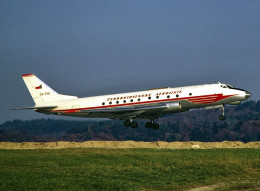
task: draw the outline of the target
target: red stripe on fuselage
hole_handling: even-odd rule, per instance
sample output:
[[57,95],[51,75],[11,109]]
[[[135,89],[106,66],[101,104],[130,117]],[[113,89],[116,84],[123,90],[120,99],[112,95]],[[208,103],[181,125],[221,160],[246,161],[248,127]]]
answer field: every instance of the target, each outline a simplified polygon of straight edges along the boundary
[[[101,106],[82,108],[73,109],[57,110],[52,110],[52,112],[60,112],[73,113],[78,112],[81,110],[89,110],[98,109],[109,108],[125,106],[136,105],[140,105],[150,103],[156,103],[174,101],[186,100],[188,101],[195,104],[207,104],[219,101],[236,95],[227,95],[223,96],[223,94],[216,94],[212,95],[208,95],[200,96],[188,97],[169,99],[171,98],[160,100],[154,100],[142,102],[126,103],[122,104],[110,105]],[[214,101],[210,100],[203,100],[208,97],[213,97],[211,96],[216,96],[216,98],[214,98]],[[197,101],[192,101],[192,99],[197,99]],[[200,99],[200,103],[199,101]]]

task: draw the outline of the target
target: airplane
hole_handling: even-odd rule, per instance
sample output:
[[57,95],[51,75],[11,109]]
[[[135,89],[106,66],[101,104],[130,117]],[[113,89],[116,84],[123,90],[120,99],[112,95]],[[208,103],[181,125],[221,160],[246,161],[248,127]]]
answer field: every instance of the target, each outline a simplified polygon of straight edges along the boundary
[[15,110],[30,109],[43,114],[51,114],[65,116],[92,118],[107,118],[124,120],[124,126],[128,127],[137,128],[139,124],[134,120],[139,119],[147,119],[151,121],[145,123],[145,127],[157,130],[159,129],[159,124],[154,121],[165,114],[173,113],[185,112],[191,109],[200,108],[212,109],[219,108],[221,111],[220,120],[225,120],[225,116],[224,105],[236,105],[251,97],[251,93],[245,90],[237,88],[227,84],[218,83],[201,85],[171,88],[170,87],[151,89],[143,91],[106,95],[81,98],[74,96],[60,94],[55,91],[33,74],[24,74],[22,77],[35,103],[34,107],[15,108]]

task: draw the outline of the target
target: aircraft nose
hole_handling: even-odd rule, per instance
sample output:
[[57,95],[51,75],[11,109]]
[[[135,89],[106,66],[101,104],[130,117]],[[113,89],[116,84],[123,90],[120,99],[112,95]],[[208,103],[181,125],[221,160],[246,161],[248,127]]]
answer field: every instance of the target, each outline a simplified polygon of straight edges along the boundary
[[246,99],[250,98],[252,94],[250,92],[246,91],[245,92],[245,99]]

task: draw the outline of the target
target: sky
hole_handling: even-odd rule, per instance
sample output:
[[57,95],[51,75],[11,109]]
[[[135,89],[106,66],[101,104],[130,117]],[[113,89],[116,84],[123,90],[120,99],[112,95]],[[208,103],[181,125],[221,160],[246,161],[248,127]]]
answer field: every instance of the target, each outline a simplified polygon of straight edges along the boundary
[[260,100],[260,76],[260,0],[219,0],[215,1],[193,0],[98,0],[28,0],[24,1],[16,0],[0,0],[0,86],[1,92],[0,123],[16,119],[26,120],[53,117],[31,111],[9,111],[10,108],[34,106],[34,103],[21,77],[24,74],[33,73],[59,93],[81,97],[136,91],[162,87],[175,87],[219,82],[231,84],[236,87],[246,89],[252,93],[251,100]]

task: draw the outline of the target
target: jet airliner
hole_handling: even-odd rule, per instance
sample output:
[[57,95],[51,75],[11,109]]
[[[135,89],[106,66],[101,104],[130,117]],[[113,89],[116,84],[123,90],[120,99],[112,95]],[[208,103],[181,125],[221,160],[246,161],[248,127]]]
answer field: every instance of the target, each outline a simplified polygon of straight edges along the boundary
[[242,89],[236,88],[230,85],[220,83],[191,86],[170,88],[170,87],[154,89],[144,91],[124,93],[81,98],[74,96],[60,94],[55,91],[33,74],[24,74],[22,77],[35,103],[34,107],[15,108],[16,110],[25,109],[31,109],[40,113],[66,116],[92,118],[107,118],[124,120],[124,125],[128,127],[137,128],[139,124],[134,120],[139,119],[146,119],[151,120],[144,125],[148,128],[151,128],[155,130],[159,129],[159,125],[154,121],[165,114],[183,112],[196,108],[204,108],[209,109],[220,108],[221,114],[219,117],[220,120],[225,120],[224,105],[236,105],[247,99],[251,96],[250,92]]

